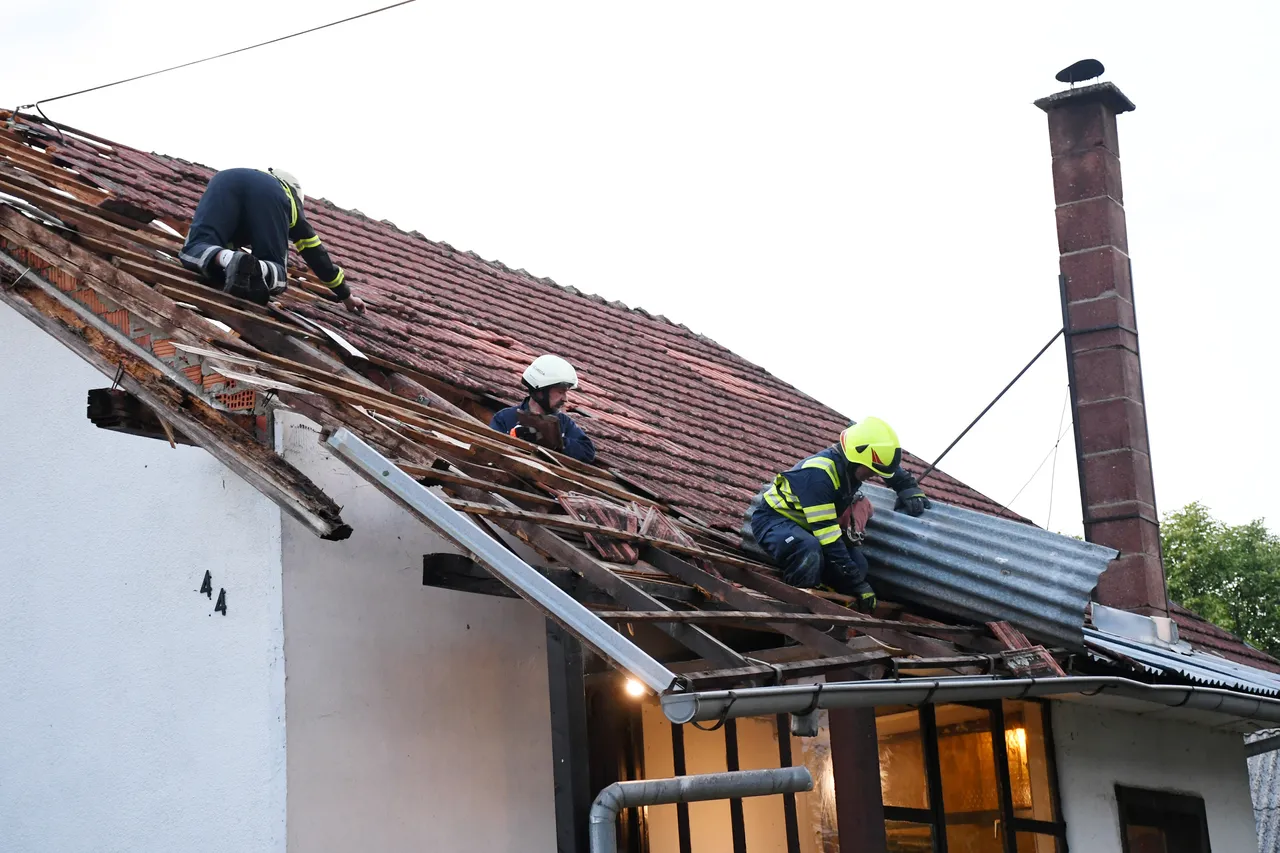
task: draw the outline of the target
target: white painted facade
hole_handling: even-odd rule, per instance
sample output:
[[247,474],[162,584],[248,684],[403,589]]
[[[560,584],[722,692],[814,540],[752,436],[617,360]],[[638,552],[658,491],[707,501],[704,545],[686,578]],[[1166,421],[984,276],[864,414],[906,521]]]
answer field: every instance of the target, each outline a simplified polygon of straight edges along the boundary
[[[276,426],[280,451],[336,499],[356,533],[346,543],[321,542],[203,451],[99,430],[85,418],[85,392],[107,380],[8,308],[0,305],[0,531],[0,849],[8,853],[147,851],[535,851],[555,849],[544,620],[525,603],[422,587],[422,554],[447,549],[436,536],[326,453],[306,420],[285,415]],[[1214,853],[1254,853],[1257,847],[1241,737],[1074,703],[1055,703],[1053,721],[1061,793],[1071,850],[1120,853],[1115,783],[1197,794],[1205,799]],[[206,568],[229,597],[226,617],[197,591]]]
[[1122,853],[1115,785],[1195,795],[1204,799],[1212,851],[1216,853],[1259,853],[1242,735],[1156,719],[1074,702],[1055,702],[1051,708],[1061,800],[1070,849],[1095,853]]
[[355,534],[343,543],[324,542],[286,516],[283,537],[284,549],[288,727],[289,851],[346,853],[353,850],[519,853],[555,850],[554,803],[544,617],[523,601],[455,592],[421,586],[423,554],[454,549],[320,447],[315,425],[288,412],[276,420],[284,456],[314,480],[338,503]]
[[[553,849],[555,838],[544,620],[524,602],[448,592],[421,586],[422,554],[446,549],[441,540],[323,451],[309,422],[287,415],[276,427],[281,450],[338,501],[357,533],[345,543],[323,542],[288,517],[204,451],[97,429],[85,416],[87,390],[110,382],[9,308],[0,305],[0,494],[0,528],[5,534],[0,570],[0,845],[5,853],[99,851],[380,851]],[[214,601],[198,593],[206,568],[227,592],[228,615],[213,613]]]
[[[109,851],[284,851],[285,845],[284,674],[279,510],[204,451],[97,429],[85,416],[87,389],[109,385],[104,377],[8,307],[0,305],[0,610],[0,849],[10,853],[105,853]],[[212,573],[215,601],[197,593],[206,569]],[[218,588],[227,589],[228,615],[213,613]]]

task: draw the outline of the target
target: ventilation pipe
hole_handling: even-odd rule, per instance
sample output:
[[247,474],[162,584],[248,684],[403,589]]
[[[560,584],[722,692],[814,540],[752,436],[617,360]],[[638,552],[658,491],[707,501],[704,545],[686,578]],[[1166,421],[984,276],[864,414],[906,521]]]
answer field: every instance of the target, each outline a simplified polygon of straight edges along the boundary
[[804,792],[813,789],[813,778],[804,766],[775,769],[724,772],[651,780],[616,782],[601,791],[590,809],[589,837],[591,853],[617,853],[616,823],[619,812],[624,808]]

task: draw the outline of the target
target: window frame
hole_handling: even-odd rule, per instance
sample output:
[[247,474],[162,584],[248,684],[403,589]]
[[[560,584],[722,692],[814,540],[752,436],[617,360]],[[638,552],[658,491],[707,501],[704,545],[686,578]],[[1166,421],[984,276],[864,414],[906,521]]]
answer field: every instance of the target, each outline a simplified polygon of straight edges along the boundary
[[[1017,833],[1033,833],[1052,836],[1057,840],[1059,853],[1068,853],[1065,822],[1062,816],[1053,734],[1051,703],[1036,699],[1018,700],[1040,706],[1044,721],[1046,760],[1053,808],[1058,820],[1050,821],[1017,817],[1014,813],[1007,749],[1004,736],[1005,722],[1003,700],[947,703],[986,710],[990,716],[992,748],[998,791],[1004,853],[1016,853]],[[916,707],[920,720],[925,776],[930,807],[926,809],[884,805],[884,819],[930,825],[935,853],[947,853],[946,818],[943,796],[937,723],[934,704]]]
[[1126,812],[1129,807],[1145,808],[1192,818],[1198,821],[1200,832],[1200,846],[1204,853],[1212,853],[1204,798],[1195,794],[1140,788],[1116,784],[1115,792],[1118,809],[1119,829],[1122,853],[1131,853],[1128,840],[1129,823]]

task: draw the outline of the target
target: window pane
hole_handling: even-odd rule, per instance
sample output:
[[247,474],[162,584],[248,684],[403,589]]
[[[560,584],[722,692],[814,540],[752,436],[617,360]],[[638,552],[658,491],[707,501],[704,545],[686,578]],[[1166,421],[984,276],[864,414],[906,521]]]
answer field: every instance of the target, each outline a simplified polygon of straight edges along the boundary
[[1054,813],[1049,764],[1046,745],[1044,707],[1037,702],[1004,701],[1003,706],[1005,718],[1005,739],[1008,758],[1013,805],[1015,816],[1051,822],[1058,819]]
[[1020,832],[1016,834],[1016,853],[1059,853],[1058,840],[1054,836],[1032,833]]
[[877,716],[876,723],[879,747],[880,777],[883,805],[925,809],[929,808],[919,711],[910,711]]
[[932,828],[927,824],[888,820],[885,822],[887,841],[886,853],[933,853]]
[[999,792],[997,785],[992,740],[990,712],[984,709],[955,705],[942,705],[935,708],[938,733],[938,744],[949,853],[1002,853]]

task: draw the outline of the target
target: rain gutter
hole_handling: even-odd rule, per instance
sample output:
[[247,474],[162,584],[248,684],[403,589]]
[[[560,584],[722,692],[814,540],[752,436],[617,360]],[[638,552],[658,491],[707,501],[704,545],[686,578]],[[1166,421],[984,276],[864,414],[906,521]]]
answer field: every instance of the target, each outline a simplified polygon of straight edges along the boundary
[[989,676],[961,677],[939,679],[885,680],[796,685],[666,694],[661,699],[665,716],[675,724],[753,716],[770,716],[782,713],[801,715],[824,709],[984,701],[1074,695],[1109,695],[1177,708],[1214,712],[1265,723],[1280,724],[1280,699],[1252,695],[1226,689],[1175,685],[1153,685],[1122,677],[1103,676],[1003,679]]

